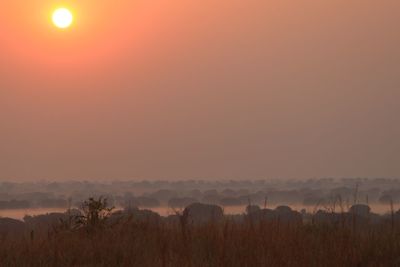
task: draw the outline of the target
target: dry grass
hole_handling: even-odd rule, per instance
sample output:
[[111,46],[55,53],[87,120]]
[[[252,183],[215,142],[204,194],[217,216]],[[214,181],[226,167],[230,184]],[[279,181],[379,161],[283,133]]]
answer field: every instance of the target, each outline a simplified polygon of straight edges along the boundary
[[400,266],[400,240],[399,233],[386,224],[357,229],[342,226],[290,225],[277,222],[256,222],[234,223],[228,219],[223,223],[194,226],[178,223],[174,224],[162,221],[152,222],[137,222],[133,220],[125,220],[113,225],[89,232],[84,229],[72,230],[49,229],[47,233],[33,236],[29,233],[21,237],[11,236],[3,236],[0,240],[0,266],[138,266],[142,267],[151,266],[191,267],[224,266],[228,267],[287,266]]

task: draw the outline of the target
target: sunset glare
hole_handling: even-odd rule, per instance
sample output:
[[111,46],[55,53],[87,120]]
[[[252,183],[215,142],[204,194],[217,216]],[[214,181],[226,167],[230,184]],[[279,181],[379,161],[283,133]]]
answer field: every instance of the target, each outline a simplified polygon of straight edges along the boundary
[[90,0],[0,0],[0,266],[68,266],[219,267],[400,266],[400,31],[400,0],[122,0],[112,1]]
[[52,17],[53,22],[56,27],[63,29],[70,27],[73,21],[73,15],[71,12],[71,11],[66,8],[60,8],[56,10],[55,10]]

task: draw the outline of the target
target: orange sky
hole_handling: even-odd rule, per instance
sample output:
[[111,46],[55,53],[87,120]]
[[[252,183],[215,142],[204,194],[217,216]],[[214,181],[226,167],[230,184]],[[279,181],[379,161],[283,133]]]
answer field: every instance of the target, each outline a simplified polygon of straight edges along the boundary
[[247,1],[223,0],[187,1],[181,0],[127,1],[64,1],[75,10],[76,22],[68,31],[56,30],[49,21],[52,9],[63,1],[39,0],[33,1],[0,1],[0,179],[19,179],[196,178],[263,178],[276,177],[299,178],[331,176],[400,176],[400,126],[398,122],[400,91],[400,35],[398,31],[400,1],[382,1],[252,0]]

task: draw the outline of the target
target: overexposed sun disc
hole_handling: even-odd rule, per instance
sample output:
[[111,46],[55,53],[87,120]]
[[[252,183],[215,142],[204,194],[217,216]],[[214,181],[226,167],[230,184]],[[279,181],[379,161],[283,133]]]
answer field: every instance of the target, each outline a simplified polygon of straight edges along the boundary
[[69,27],[70,27],[73,22],[73,15],[71,11],[66,8],[59,8],[54,11],[52,16],[52,20],[55,26],[61,29],[65,29]]

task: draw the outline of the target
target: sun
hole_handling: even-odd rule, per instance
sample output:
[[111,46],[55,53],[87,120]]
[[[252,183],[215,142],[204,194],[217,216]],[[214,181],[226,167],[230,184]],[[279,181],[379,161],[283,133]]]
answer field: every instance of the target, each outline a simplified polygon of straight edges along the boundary
[[70,27],[72,25],[74,18],[72,13],[69,9],[65,8],[59,8],[54,11],[52,16],[52,20],[55,26],[61,29],[65,29]]

